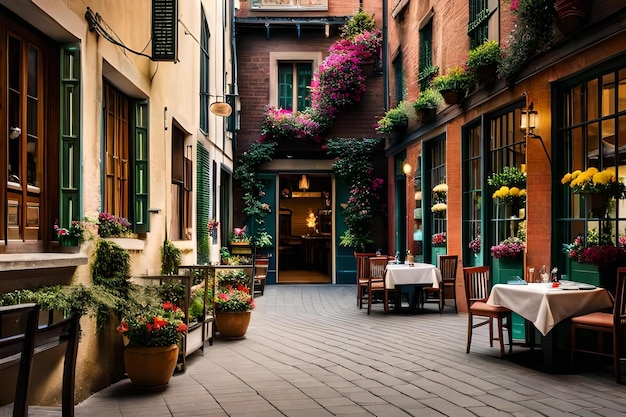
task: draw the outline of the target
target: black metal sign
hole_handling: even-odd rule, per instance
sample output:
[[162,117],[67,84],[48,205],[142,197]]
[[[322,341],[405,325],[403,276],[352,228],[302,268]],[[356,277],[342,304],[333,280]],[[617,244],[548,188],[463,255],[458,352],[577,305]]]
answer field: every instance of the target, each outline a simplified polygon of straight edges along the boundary
[[177,0],[152,0],[152,59],[155,61],[177,61]]

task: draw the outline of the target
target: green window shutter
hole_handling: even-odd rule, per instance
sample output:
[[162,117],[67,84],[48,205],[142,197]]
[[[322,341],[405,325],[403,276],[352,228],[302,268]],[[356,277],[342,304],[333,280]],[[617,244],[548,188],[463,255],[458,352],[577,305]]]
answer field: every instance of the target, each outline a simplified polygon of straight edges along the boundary
[[[197,191],[196,195],[197,203],[197,245],[198,249],[197,258],[197,263],[201,265],[210,262],[210,251],[211,237],[208,232],[207,227],[208,221],[211,217],[211,162],[208,150],[200,143],[197,144]],[[215,239],[217,239],[217,233],[215,233]]]
[[77,45],[70,45],[61,49],[61,73],[60,124],[61,128],[60,137],[60,193],[59,226],[64,227],[70,226],[72,220],[78,220],[82,219],[81,188],[81,131],[80,98],[81,94],[80,71],[80,51]]
[[297,79],[298,97],[297,110],[302,111],[306,108],[310,106],[310,102],[309,87],[311,83],[312,75],[312,65],[309,63],[298,63],[297,66]]
[[208,132],[209,108],[209,42],[210,34],[205,14],[204,8],[201,6],[201,17],[200,64],[200,128],[204,133]]
[[293,109],[293,65],[290,63],[280,63],[278,66],[279,79],[278,82],[278,107],[285,109]]
[[149,178],[148,163],[149,159],[148,138],[148,106],[146,101],[135,102],[134,109],[134,124],[132,158],[132,173],[133,171],[131,200],[132,220],[135,233],[144,233],[149,231],[148,201],[149,193]]

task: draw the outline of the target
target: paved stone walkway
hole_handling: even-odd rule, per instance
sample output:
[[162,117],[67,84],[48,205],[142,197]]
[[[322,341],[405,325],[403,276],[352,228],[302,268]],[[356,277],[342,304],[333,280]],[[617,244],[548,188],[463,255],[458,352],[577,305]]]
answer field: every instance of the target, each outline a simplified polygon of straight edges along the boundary
[[[437,416],[624,416],[626,412],[626,386],[614,384],[611,366],[576,374],[549,374],[520,365],[510,359],[499,359],[499,349],[488,347],[486,327],[477,329],[470,355],[465,354],[466,316],[448,308],[439,316],[435,304],[426,305],[430,312],[413,315],[396,314],[384,315],[381,305],[374,305],[371,316],[356,307],[356,290],[354,286],[304,285],[275,285],[266,287],[265,295],[256,299],[257,304],[246,338],[228,341],[216,339],[214,345],[188,357],[186,373],[173,376],[167,389],[157,392],[134,389],[126,379],[94,395],[76,407],[76,417],[199,416],[263,417],[268,416],[312,417],[321,416],[418,416],[422,417]],[[514,354],[523,353],[526,349],[515,346]]]

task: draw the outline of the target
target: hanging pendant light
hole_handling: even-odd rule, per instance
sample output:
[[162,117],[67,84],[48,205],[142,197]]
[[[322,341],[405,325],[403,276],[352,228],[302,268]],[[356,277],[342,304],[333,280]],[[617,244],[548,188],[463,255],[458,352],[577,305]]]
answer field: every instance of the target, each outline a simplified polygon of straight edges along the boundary
[[299,182],[299,188],[304,191],[308,190],[310,185],[309,180],[306,175],[302,175],[302,176]]

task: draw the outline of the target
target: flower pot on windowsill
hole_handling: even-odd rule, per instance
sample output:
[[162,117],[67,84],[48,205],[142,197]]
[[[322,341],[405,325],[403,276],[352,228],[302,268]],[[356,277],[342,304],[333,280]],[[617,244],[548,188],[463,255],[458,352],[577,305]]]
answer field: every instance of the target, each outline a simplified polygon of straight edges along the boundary
[[78,237],[70,236],[60,236],[59,239],[59,243],[63,246],[67,247],[74,246],[78,246],[80,242],[79,241]]

